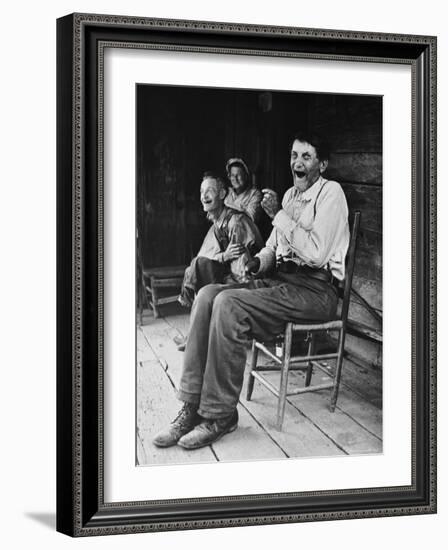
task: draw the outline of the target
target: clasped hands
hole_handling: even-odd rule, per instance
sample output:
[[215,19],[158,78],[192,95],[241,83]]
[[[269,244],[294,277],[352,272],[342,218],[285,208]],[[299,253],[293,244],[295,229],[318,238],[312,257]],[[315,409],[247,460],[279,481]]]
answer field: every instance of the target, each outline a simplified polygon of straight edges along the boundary
[[223,254],[223,258],[224,262],[228,262],[232,261],[236,259],[243,254],[245,250],[245,246],[243,244],[239,243],[233,243],[231,242],[226,249]]
[[[224,253],[223,258],[224,262],[229,262],[234,260],[241,256],[245,252],[246,248],[243,244],[231,242],[228,246]],[[245,269],[245,273],[248,275],[253,275],[258,271],[260,266],[260,262],[259,258],[255,257],[247,262]]]

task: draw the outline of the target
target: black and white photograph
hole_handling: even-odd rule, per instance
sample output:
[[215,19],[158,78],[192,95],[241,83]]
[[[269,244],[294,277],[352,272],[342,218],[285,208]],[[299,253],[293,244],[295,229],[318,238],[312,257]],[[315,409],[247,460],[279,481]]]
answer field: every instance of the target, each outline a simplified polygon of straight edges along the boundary
[[435,37],[234,25],[75,13],[59,19],[59,192],[58,405],[58,530],[72,536],[347,519],[435,512],[435,382],[434,295],[435,99]]
[[295,548],[385,550],[397,543],[407,550],[443,547],[448,517],[448,415],[446,353],[447,261],[443,252],[448,231],[448,186],[443,183],[444,154],[448,147],[448,38],[441,0],[403,4],[382,0],[367,4],[352,0],[249,2],[103,0],[39,2],[6,3],[2,33],[3,208],[2,213],[2,365],[5,375],[2,396],[2,545],[5,549],[88,550],[222,550]]
[[375,455],[383,452],[382,300],[383,178],[383,98],[378,95],[341,94],[293,91],[156,85],[136,84],[136,443],[137,466]]

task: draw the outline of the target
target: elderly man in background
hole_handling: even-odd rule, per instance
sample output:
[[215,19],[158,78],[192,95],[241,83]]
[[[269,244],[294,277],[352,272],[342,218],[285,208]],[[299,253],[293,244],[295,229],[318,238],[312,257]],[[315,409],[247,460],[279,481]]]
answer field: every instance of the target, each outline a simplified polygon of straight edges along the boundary
[[[247,263],[255,253],[259,251],[263,245],[261,236],[256,226],[250,217],[243,212],[236,210],[225,205],[226,189],[224,181],[219,177],[207,171],[201,184],[200,193],[200,198],[203,208],[212,224],[197,255],[186,270],[179,300],[181,304],[187,307],[191,306],[198,291],[204,286],[210,283],[241,283],[247,281],[247,275],[245,269]],[[183,347],[180,340],[178,344]]]
[[236,429],[238,422],[237,404],[243,383],[248,343],[254,337],[262,341],[270,339],[283,331],[286,322],[321,321],[333,318],[337,309],[338,295],[333,281],[343,279],[345,275],[345,258],[349,243],[348,210],[344,193],[338,182],[326,180],[323,176],[328,164],[329,150],[323,139],[313,132],[301,132],[294,137],[290,153],[290,165],[293,185],[285,194],[281,207],[277,194],[272,190],[265,188],[262,206],[272,221],[273,229],[265,247],[248,264],[246,269],[256,277],[243,288],[233,288],[228,285],[216,284],[206,285],[198,294],[192,310],[189,335],[177,397],[184,403],[177,417],[167,428],[155,436],[154,444],[161,447],[177,444],[190,450],[208,445]]
[[245,162],[240,158],[230,158],[226,165],[226,172],[230,182],[231,186],[225,199],[225,204],[230,207],[244,212],[256,223],[258,223],[263,212],[261,206],[262,194],[256,187],[252,185],[249,170]]

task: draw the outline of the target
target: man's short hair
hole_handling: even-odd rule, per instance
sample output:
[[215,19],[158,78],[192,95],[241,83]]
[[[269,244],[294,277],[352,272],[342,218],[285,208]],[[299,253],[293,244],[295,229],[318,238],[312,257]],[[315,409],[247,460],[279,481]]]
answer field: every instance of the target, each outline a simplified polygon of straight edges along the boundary
[[318,157],[321,161],[329,160],[330,153],[330,149],[329,144],[325,138],[316,132],[305,129],[302,129],[294,134],[292,141],[292,145],[296,140],[302,143],[308,143],[316,149],[316,153]]
[[225,181],[221,176],[216,173],[212,171],[206,171],[203,173],[202,182],[206,179],[213,179],[217,182],[218,190],[218,191],[225,190],[227,193],[227,186]]

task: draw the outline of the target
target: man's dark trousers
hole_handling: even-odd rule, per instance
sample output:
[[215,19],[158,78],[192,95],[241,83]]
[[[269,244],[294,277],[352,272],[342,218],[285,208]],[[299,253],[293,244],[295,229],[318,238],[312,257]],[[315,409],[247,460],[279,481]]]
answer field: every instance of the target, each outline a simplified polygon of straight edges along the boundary
[[199,414],[205,418],[220,418],[228,416],[235,410],[243,384],[247,345],[253,337],[263,341],[281,333],[284,329],[286,322],[321,321],[334,318],[337,306],[337,290],[331,283],[310,277],[305,274],[289,274],[277,273],[273,278],[257,279],[246,284],[235,285],[211,284],[201,288],[195,300],[191,313],[189,334],[184,357],[183,371],[180,382],[178,396],[181,401],[199,404]]

